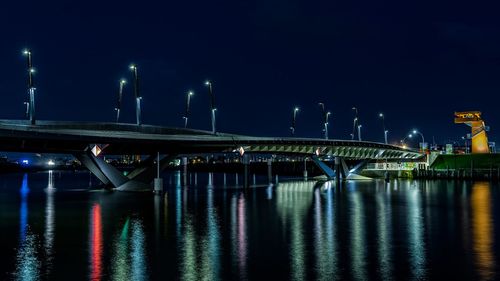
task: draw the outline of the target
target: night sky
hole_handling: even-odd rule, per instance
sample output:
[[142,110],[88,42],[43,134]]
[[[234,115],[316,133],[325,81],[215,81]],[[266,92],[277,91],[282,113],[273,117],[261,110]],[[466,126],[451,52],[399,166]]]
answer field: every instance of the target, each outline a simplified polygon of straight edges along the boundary
[[[430,142],[433,135],[439,144],[457,139],[470,132],[465,125],[453,125],[453,112],[463,110],[480,110],[491,129],[490,140],[494,141],[499,136],[500,50],[500,4],[489,1],[315,1],[277,0],[235,1],[183,1],[4,1],[0,7],[0,95],[0,119],[24,119],[24,102],[27,96],[25,62],[22,51],[26,46],[32,49],[36,68],[37,104],[37,118],[48,120],[113,121],[115,117],[114,107],[120,77],[131,80],[130,63],[138,64],[143,100],[144,123],[171,126],[182,126],[186,90],[193,90],[191,126],[200,129],[210,129],[209,96],[203,83],[207,78],[213,80],[218,110],[218,131],[261,136],[288,136],[293,106],[299,106],[296,135],[300,137],[321,137],[322,122],[318,102],[324,102],[333,115],[330,126],[331,138],[348,139],[352,129],[353,105],[359,108],[363,140],[383,141],[382,125],[377,113],[385,112],[390,142],[398,142],[411,128],[418,128]],[[133,94],[129,83],[124,96],[123,121],[135,122]]]

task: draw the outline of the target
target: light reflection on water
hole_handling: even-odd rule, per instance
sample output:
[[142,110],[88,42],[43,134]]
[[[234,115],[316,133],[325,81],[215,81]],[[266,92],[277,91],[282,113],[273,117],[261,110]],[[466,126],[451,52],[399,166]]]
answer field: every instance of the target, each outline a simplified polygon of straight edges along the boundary
[[281,217],[283,225],[289,225],[290,232],[290,254],[291,280],[304,280],[307,278],[306,273],[306,249],[303,223],[308,209],[312,206],[313,197],[312,193],[315,182],[311,181],[300,181],[281,184],[277,188],[277,210]]
[[130,218],[127,218],[124,223],[121,231],[119,232],[118,237],[115,238],[114,246],[114,250],[112,279],[117,281],[122,280],[126,280],[130,276],[129,267],[130,262],[128,254],[129,252],[129,236]]
[[247,253],[248,249],[247,242],[247,231],[246,200],[244,192],[238,194],[234,194],[231,198],[231,216],[230,220],[232,248],[233,264],[236,273],[240,276],[240,280],[248,280],[247,271]]
[[46,275],[50,275],[52,270],[54,254],[53,252],[55,236],[55,211],[54,200],[55,192],[53,171],[51,169],[48,173],[48,180],[46,190],[45,220],[44,242],[45,256],[46,267],[45,269]]
[[[264,185],[246,190],[234,186],[235,177],[229,177],[224,187],[223,175],[199,175],[199,181],[189,180],[194,185],[182,186],[180,173],[172,174],[172,183],[161,196],[103,192],[68,192],[50,172],[39,175],[39,181],[30,174],[18,178],[14,199],[1,194],[5,206],[0,215],[0,227],[15,234],[15,253],[10,257],[2,247],[3,260],[14,260],[7,275],[18,280],[46,280],[53,276],[71,276],[72,271],[65,274],[65,259],[81,260],[84,248],[86,252],[81,272],[91,280],[144,280],[169,278],[184,280],[285,280],[342,280],[346,279],[361,280],[441,280],[447,271],[453,270],[459,276],[488,280],[498,278],[499,253],[495,243],[499,238],[497,216],[499,195],[497,186],[486,183],[395,181],[346,182],[340,186],[333,182],[297,181],[283,182],[276,186]],[[59,232],[69,222],[82,229]],[[449,253],[444,255],[431,245],[445,245]],[[455,236],[446,240],[434,235],[443,231]],[[9,224],[13,212],[15,224]]]
[[102,261],[103,257],[103,244],[102,221],[102,216],[101,205],[97,203],[94,203],[91,208],[90,233],[90,243],[89,241],[90,249],[90,280],[95,281],[101,280],[103,267]]
[[[201,242],[200,248],[202,249],[201,254],[201,279],[206,280],[218,280],[220,271],[220,237],[219,220],[216,208],[214,207],[213,196],[214,190],[210,187],[207,192],[207,232],[205,236],[201,238],[202,244]],[[211,175],[210,179],[214,179]]]
[[380,181],[377,185],[378,191],[376,195],[377,221],[377,230],[378,264],[380,273],[382,280],[393,280],[392,271],[392,239],[391,241],[392,233],[392,226],[391,221],[392,215],[391,204],[389,204],[391,188],[390,185]]
[[366,271],[366,250],[366,239],[364,207],[362,203],[361,193],[355,189],[353,189],[349,197],[349,201],[352,205],[351,214],[352,219],[350,229],[351,243],[350,247],[351,251],[350,255],[352,260],[351,267],[353,274],[354,279],[359,280],[367,280]]
[[145,257],[145,243],[146,239],[142,224],[139,219],[133,219],[131,223],[131,243],[130,241],[131,246],[130,253],[131,261],[130,265],[131,269],[131,273],[128,278],[122,280],[132,280],[136,281],[141,280],[148,280],[148,274],[147,265]]
[[407,193],[408,201],[408,226],[410,262],[411,270],[412,280],[422,280],[425,275],[425,247],[424,234],[423,217],[421,205],[421,201],[422,193],[418,186],[412,185]]
[[16,280],[24,280],[31,281],[40,279],[40,273],[41,263],[38,257],[38,238],[31,230],[28,223],[28,195],[30,190],[28,184],[28,174],[24,174],[23,177],[20,192],[21,200],[19,214],[20,219],[19,226],[20,224],[19,243],[16,260],[16,269],[13,275]]
[[20,206],[20,212],[19,210],[20,216],[20,242],[22,243],[26,238],[26,233],[28,225],[28,195],[30,191],[28,184],[28,174],[24,174],[22,181],[22,184],[20,190],[21,201]]
[[334,273],[338,270],[337,265],[336,235],[334,227],[335,223],[335,214],[332,202],[335,190],[332,187],[332,182],[324,182],[321,186],[314,189],[314,240],[314,248],[316,263],[316,280],[335,280],[339,279],[339,275]]
[[38,242],[38,237],[30,231],[28,226],[25,235],[25,240],[21,244],[18,250],[16,270],[14,276],[16,280],[23,280],[29,281],[40,280],[40,275],[41,263],[37,256],[38,254],[37,248],[39,247]]
[[[206,209],[203,211],[206,217],[205,221],[200,221],[202,217],[195,217],[190,214],[185,216],[183,227],[183,231],[180,238],[181,243],[177,247],[182,250],[181,269],[182,280],[219,280],[220,278],[221,240],[220,233],[220,220],[217,209],[214,204],[213,176],[209,174],[209,183],[206,190]],[[205,223],[206,226],[203,231],[198,232],[199,225]],[[186,201],[186,197],[183,193],[183,200]]]
[[495,258],[492,250],[493,244],[493,228],[491,204],[491,198],[490,189],[487,183],[483,182],[473,184],[471,199],[472,223],[473,245],[473,250],[475,254],[475,261],[481,280],[492,280],[494,275],[495,265]]

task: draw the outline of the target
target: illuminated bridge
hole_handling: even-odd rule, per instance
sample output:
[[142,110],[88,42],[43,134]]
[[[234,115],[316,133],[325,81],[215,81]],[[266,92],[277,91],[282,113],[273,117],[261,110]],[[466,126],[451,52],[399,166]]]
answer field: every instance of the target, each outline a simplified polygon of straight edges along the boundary
[[[162,154],[162,166],[165,167],[170,160],[181,154],[224,153],[234,152],[247,153],[301,155],[310,156],[329,178],[335,173],[320,161],[318,157],[331,156],[341,160],[348,159],[368,160],[373,159],[417,159],[423,156],[418,152],[396,146],[364,141],[330,140],[307,138],[283,138],[255,137],[221,133],[213,134],[207,131],[189,129],[171,128],[147,125],[138,125],[114,123],[94,123],[43,121],[39,121],[34,125],[24,120],[0,120],[0,151],[73,154],[77,158],[105,184],[111,184],[117,188],[134,183],[151,181],[153,173],[151,167],[157,153]],[[134,171],[125,177],[113,167],[94,155],[91,150],[97,144],[102,150],[102,154],[111,155],[140,154],[150,156],[138,170]]]

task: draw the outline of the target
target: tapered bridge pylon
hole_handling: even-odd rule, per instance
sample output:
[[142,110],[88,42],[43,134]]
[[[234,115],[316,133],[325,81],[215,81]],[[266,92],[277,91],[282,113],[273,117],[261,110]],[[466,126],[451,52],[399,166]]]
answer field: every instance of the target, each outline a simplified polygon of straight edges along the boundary
[[481,112],[477,111],[468,111],[466,112],[455,112],[455,123],[458,124],[464,123],[471,127],[472,132],[470,137],[472,141],[471,142],[471,153],[490,153],[487,135],[486,132],[487,130],[484,122],[481,118]]

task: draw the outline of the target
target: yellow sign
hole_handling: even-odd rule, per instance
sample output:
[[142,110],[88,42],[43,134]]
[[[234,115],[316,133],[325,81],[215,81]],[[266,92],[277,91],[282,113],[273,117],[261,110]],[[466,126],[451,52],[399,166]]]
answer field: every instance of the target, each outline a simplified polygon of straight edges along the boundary
[[469,111],[467,112],[455,112],[455,123],[458,124],[464,123],[470,126],[472,130],[471,137],[471,143],[472,153],[490,153],[489,149],[488,140],[486,132],[486,127],[484,122],[481,118],[481,112],[477,111]]

